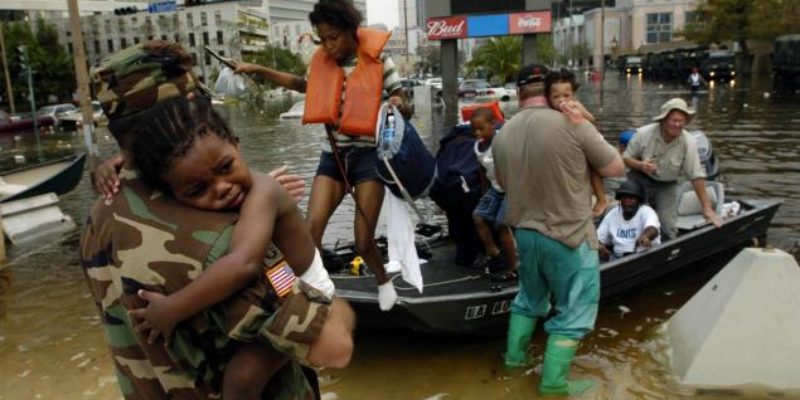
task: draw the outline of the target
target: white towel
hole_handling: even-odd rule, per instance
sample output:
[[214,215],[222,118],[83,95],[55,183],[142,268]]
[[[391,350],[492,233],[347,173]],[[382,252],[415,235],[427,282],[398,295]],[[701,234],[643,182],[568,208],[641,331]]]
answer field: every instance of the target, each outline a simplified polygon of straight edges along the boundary
[[423,290],[423,280],[420,267],[421,261],[418,257],[415,244],[415,231],[408,205],[402,200],[387,191],[385,196],[384,209],[387,220],[387,231],[389,263],[386,265],[387,271],[394,270],[399,263],[403,279],[417,288],[421,294]]

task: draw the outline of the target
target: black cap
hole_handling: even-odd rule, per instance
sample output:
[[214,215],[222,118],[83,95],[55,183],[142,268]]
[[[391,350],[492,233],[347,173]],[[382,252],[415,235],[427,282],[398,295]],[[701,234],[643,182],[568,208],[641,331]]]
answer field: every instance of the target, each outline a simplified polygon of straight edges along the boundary
[[525,85],[533,83],[544,82],[545,75],[548,73],[548,69],[544,66],[537,64],[530,64],[523,67],[520,71],[517,78],[517,86],[521,87]]
[[644,201],[645,197],[644,189],[639,185],[636,181],[628,180],[624,181],[616,191],[616,199],[618,200],[625,196],[632,196],[637,198],[641,201]]

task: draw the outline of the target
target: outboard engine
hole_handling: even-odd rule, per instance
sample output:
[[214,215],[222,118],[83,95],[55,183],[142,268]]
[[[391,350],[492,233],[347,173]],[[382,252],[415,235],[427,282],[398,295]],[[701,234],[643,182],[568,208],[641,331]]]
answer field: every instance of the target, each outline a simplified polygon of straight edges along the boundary
[[713,151],[711,143],[705,133],[700,130],[692,131],[692,134],[696,141],[698,153],[701,164],[704,168],[707,175],[706,179],[710,181],[716,180],[719,175],[719,165],[718,160]]

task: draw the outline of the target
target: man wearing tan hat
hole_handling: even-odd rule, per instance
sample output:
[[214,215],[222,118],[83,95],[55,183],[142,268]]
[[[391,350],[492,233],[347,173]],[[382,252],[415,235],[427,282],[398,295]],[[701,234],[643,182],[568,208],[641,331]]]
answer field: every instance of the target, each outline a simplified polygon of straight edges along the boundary
[[653,118],[654,123],[639,128],[623,154],[625,164],[629,168],[628,179],[635,181],[645,188],[649,201],[653,203],[660,220],[662,228],[662,240],[671,240],[677,236],[677,226],[678,201],[677,196],[678,180],[681,175],[689,179],[702,206],[703,214],[707,221],[717,227],[721,227],[721,220],[714,210],[707,194],[705,180],[706,174],[700,162],[695,141],[691,134],[683,128],[692,120],[694,112],[682,98],[672,98],[662,105],[659,114]]

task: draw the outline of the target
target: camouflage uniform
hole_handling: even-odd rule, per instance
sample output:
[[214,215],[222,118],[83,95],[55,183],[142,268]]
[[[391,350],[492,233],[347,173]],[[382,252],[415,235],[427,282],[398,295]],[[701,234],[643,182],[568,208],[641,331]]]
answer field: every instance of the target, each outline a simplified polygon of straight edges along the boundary
[[[138,179],[135,172],[124,169],[120,174],[120,192],[110,206],[97,201],[89,212],[81,235],[80,258],[90,289],[101,314],[120,388],[127,399],[176,398],[215,398],[220,396],[224,368],[241,342],[260,341],[290,355],[293,359],[274,376],[264,393],[266,399],[306,399],[314,396],[296,360],[305,360],[310,345],[318,336],[329,313],[330,300],[296,278],[290,294],[279,297],[265,276],[222,303],[214,306],[177,325],[169,348],[160,341],[154,345],[147,344],[146,337],[135,331],[126,311],[147,306],[136,294],[140,288],[169,295],[186,286],[227,251],[237,217],[235,213],[211,212],[195,209],[163,196]],[[162,100],[184,95],[196,86],[196,78],[184,69],[183,57],[176,64],[170,56],[181,48],[161,42],[150,42],[122,51],[91,71],[98,91],[98,98],[112,119],[142,111]],[[281,263],[279,251],[273,248],[264,262],[266,268]],[[165,49],[166,58],[158,56]]]

